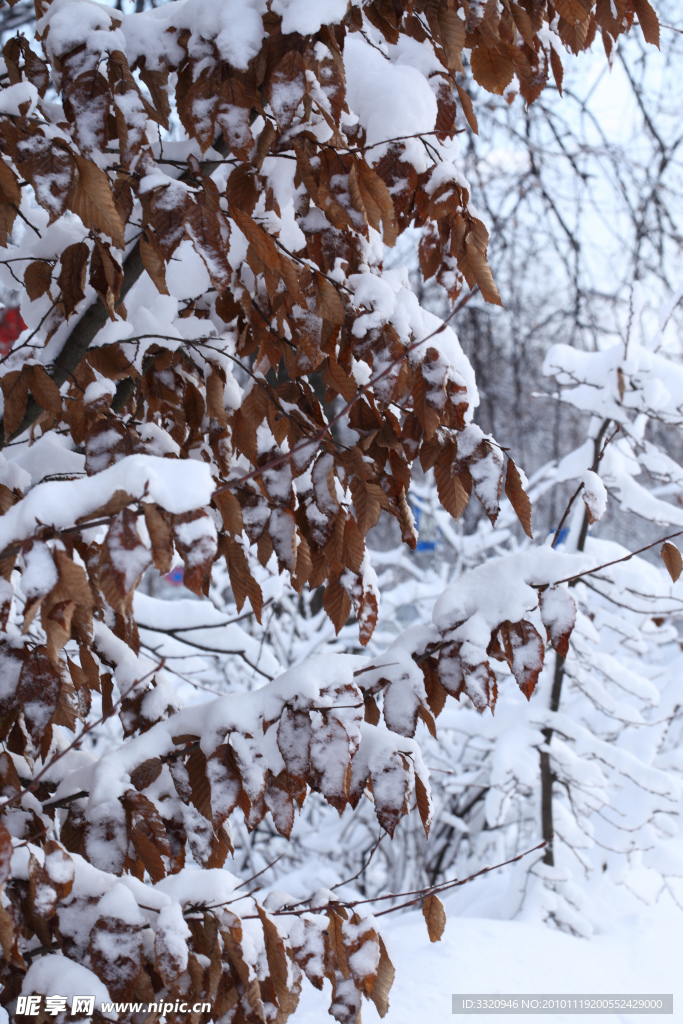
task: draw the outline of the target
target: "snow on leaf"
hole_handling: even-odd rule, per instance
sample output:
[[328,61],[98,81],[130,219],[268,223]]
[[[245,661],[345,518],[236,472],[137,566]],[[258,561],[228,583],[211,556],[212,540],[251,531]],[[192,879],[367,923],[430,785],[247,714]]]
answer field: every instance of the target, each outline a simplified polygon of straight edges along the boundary
[[211,573],[211,568],[217,552],[217,538],[215,524],[206,512],[199,510],[175,516],[173,527],[175,544],[183,560],[185,568],[183,577],[184,585],[198,595],[207,594]]
[[562,658],[567,656],[569,640],[576,621],[576,604],[570,591],[565,587],[549,587],[542,592],[540,598],[540,608],[541,618],[549,639],[553,647]]
[[187,939],[191,938],[191,932],[183,916],[181,907],[176,902],[161,908],[159,913],[154,942],[155,955],[154,966],[165,984],[170,985],[187,968],[189,955]]
[[604,484],[598,475],[589,469],[584,473],[583,482],[582,497],[586,507],[590,524],[592,524],[602,518],[605,512],[607,503],[607,493]]
[[543,666],[544,658],[544,647],[542,639],[533,624],[525,619],[517,623],[503,622],[488,649],[493,657],[506,661],[518,685],[527,698],[530,699]]
[[107,987],[112,997],[121,1000],[130,999],[137,979],[141,972],[143,950],[142,927],[144,922],[131,894],[122,884],[118,884],[101,899],[98,907],[100,914],[90,934],[89,951],[94,971]]

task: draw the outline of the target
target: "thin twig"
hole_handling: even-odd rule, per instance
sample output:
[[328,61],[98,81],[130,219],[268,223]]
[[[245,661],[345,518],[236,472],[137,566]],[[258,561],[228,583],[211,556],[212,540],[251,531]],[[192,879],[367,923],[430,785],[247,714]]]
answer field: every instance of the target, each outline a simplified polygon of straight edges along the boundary
[[[553,587],[564,583],[582,579],[582,577],[594,574],[606,568],[619,563],[625,562],[638,555],[657,546],[682,535],[683,529],[676,531],[676,532],[654,541],[622,557],[609,561],[591,569],[585,570],[581,572],[557,581],[553,581]],[[546,584],[529,584],[536,589],[542,590],[549,586]]]
[[[584,483],[581,482],[571,497],[563,514],[553,537],[552,548],[556,546],[563,526],[576,500],[584,487]],[[612,434],[605,442],[590,468],[591,471],[596,471],[607,447],[621,429],[621,424],[617,424],[617,426]],[[610,420],[605,420],[598,435],[598,441],[609,425]]]
[[[414,896],[415,898],[405,903],[397,905],[372,915],[378,917],[415,904],[430,895],[463,885],[485,874],[517,862],[530,854],[542,849],[548,845],[547,840],[543,840],[537,846],[503,862],[485,867],[463,879],[454,879],[429,887],[397,894],[393,893],[371,898],[345,902],[334,902],[331,906],[347,909],[353,909],[358,906],[393,899],[401,899],[406,896]],[[325,908],[318,908],[284,909],[272,912],[272,916],[297,916],[314,911],[324,912]],[[260,915],[244,915],[242,919],[256,919]]]

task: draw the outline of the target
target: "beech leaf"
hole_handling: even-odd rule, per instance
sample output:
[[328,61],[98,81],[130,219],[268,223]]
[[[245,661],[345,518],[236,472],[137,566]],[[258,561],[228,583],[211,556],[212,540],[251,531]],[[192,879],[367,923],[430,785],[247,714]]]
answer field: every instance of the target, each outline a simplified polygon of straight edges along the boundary
[[678,580],[683,570],[683,559],[679,550],[673,543],[668,541],[663,544],[660,553],[670,577],[674,583]]
[[436,894],[432,893],[425,898],[422,907],[422,912],[427,924],[429,937],[431,942],[435,942],[440,940],[444,932],[446,921],[446,915],[443,905]]
[[531,503],[522,483],[522,478],[516,465],[512,459],[508,457],[505,482],[505,494],[510,501],[522,527],[529,538],[532,538],[531,521]]

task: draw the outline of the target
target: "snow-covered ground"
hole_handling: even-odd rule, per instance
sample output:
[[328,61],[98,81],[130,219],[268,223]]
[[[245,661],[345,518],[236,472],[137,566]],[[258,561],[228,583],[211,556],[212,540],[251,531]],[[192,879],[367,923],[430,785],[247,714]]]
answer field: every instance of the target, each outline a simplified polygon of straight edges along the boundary
[[[504,1020],[550,1022],[618,1021],[623,1024],[660,1020],[683,1021],[683,971],[680,964],[683,941],[683,912],[668,899],[636,913],[616,917],[608,930],[586,941],[539,924],[457,916],[464,891],[443,900],[449,918],[441,943],[430,944],[424,920],[419,911],[383,918],[383,935],[397,971],[385,1024],[446,1024],[460,1020],[500,1022]],[[452,993],[507,994],[674,994],[674,1017],[622,1013],[587,1017],[572,1014],[452,1016],[451,1008]],[[318,1024],[328,1018],[329,988],[319,994],[306,985],[297,1017],[297,1024]],[[362,1012],[364,1024],[378,1024],[380,1019],[372,1003],[365,1003]]]

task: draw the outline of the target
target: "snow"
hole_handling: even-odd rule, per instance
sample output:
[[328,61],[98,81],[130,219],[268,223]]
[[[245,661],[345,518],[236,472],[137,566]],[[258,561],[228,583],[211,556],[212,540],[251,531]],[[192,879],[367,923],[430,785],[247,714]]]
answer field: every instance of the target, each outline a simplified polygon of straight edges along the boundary
[[36,540],[22,555],[23,568],[21,580],[21,588],[25,596],[29,601],[38,596],[42,596],[50,591],[58,583],[58,572],[52,555],[47,545]]
[[215,905],[229,902],[240,884],[240,880],[228,871],[219,869],[203,869],[200,873],[195,869],[185,868],[177,873],[162,880],[156,885],[155,889],[169,896],[177,903],[181,905],[185,903]]
[[166,268],[166,283],[170,293],[174,298],[185,300],[204,294],[210,286],[209,274],[205,264],[189,239],[183,239],[174,254],[174,259],[169,262]]
[[124,884],[117,882],[100,900],[98,906],[99,915],[106,919],[120,921],[127,925],[144,927],[147,922],[139,908],[132,893]]
[[[389,139],[433,131],[437,113],[436,99],[425,76],[414,66],[392,62],[366,41],[359,32],[347,36],[344,48],[348,108],[358,116],[367,133],[367,145],[373,146]],[[378,160],[383,152],[379,146],[369,159]],[[422,148],[408,147],[407,154],[409,159]],[[422,171],[425,165],[423,156],[417,169]]]
[[[499,920],[466,916],[468,891],[477,882],[443,898],[448,920],[441,942],[429,943],[425,923],[420,910],[385,916],[379,921],[390,958],[396,969],[396,978],[389,995],[390,1010],[384,1020],[388,1024],[452,1024],[451,999],[453,994],[673,994],[675,1008],[683,997],[680,961],[681,911],[670,901],[635,915],[615,910],[614,922],[601,934],[586,940],[522,920]],[[317,1024],[326,1017],[330,991],[328,983],[321,994],[305,985],[296,1017],[297,1024]],[[550,1013],[532,1017],[553,1024],[579,1024],[587,1019],[585,1015]],[[493,900],[510,881],[508,868],[495,877],[487,876],[477,884],[490,887]],[[625,1012],[599,1018],[627,1024],[655,1018]],[[380,1020],[373,1003],[363,1001],[363,1024],[374,1024]],[[476,1014],[461,1019],[499,1022],[509,1018],[499,1014]],[[531,1014],[509,1017],[513,1020],[532,1020]]]
[[607,506],[607,491],[603,482],[597,474],[591,470],[586,470],[583,476],[583,488],[582,497],[589,511],[592,521],[596,521],[601,519],[605,513]]
[[[22,446],[8,467],[16,467],[17,480],[14,486],[19,486],[24,492],[47,476],[59,474],[78,476],[85,472],[85,457],[73,450],[74,445],[70,438],[52,433],[47,433],[30,446]],[[5,481],[9,487],[9,482]]]
[[30,117],[39,99],[37,87],[28,81],[24,81],[4,88],[0,94],[0,114],[8,115],[12,117],[22,117],[22,107],[24,116]]
[[119,490],[129,493],[132,498],[155,502],[175,514],[190,511],[209,504],[214,486],[209,465],[190,460],[173,460],[147,455],[130,455],[93,477],[67,481],[52,481],[39,484],[23,500],[8,510],[0,521],[0,550],[19,540],[31,537],[40,523],[59,529],[72,526],[74,522],[91,514],[101,507]]
[[[450,380],[464,389],[461,400],[468,405],[465,418],[469,423],[479,400],[473,369],[458,340],[456,333],[438,317],[421,307],[411,287],[406,268],[396,268],[377,273],[367,272],[348,276],[347,283],[354,293],[354,305],[369,310],[354,320],[353,335],[361,339],[370,331],[391,322],[404,343],[412,345],[410,357],[414,363],[423,362],[427,348],[436,351],[436,357],[425,369],[425,378],[433,387],[433,393],[438,393]],[[386,368],[377,352],[373,352],[373,377],[377,377]],[[381,394],[383,381],[375,389]],[[392,388],[388,381],[384,386]]]
[[284,35],[295,32],[305,35],[318,33],[322,25],[339,23],[346,14],[348,5],[347,0],[316,0],[315,4],[307,0],[275,0],[271,7],[274,12],[282,15],[282,31]]
[[[50,955],[37,958],[31,963],[22,983],[22,992],[26,994],[39,993],[50,995],[58,994],[67,997],[69,1004],[75,995],[90,995],[95,996],[96,1005],[110,1000],[109,992],[97,975],[87,968],[64,956]],[[114,1014],[114,1020],[119,1015]]]
[[[211,652],[218,651],[236,655],[243,654],[248,663],[258,666],[265,675],[275,676],[281,672],[281,666],[270,649],[262,645],[237,624],[226,621],[226,617],[208,603],[185,599],[171,602],[150,597],[137,591],[134,598],[136,620],[144,634],[153,635],[159,656],[171,658],[175,655],[187,655],[189,650],[197,647]],[[155,630],[173,632],[173,637],[160,636]]]
[[505,621],[517,622],[538,605],[538,593],[530,584],[542,585],[555,582],[572,575],[589,566],[590,562],[583,555],[565,555],[544,547],[490,561],[471,571],[456,585],[446,589],[434,606],[433,619],[435,625],[442,632],[453,630],[452,639],[489,642],[492,628]]
[[162,935],[162,949],[172,957],[181,972],[186,969],[189,955],[186,939],[191,937],[191,932],[184,918],[181,906],[177,902],[162,908],[159,914],[157,930],[157,942]]
[[175,33],[164,31],[167,27],[191,30],[192,35],[187,47],[190,54],[200,58],[204,55],[207,40],[214,40],[223,59],[234,67],[242,70],[246,69],[250,60],[258,53],[265,33],[262,18],[267,9],[266,0],[179,0],[170,7],[164,5],[154,10],[123,17],[122,31],[125,36],[125,47],[130,63],[144,54],[150,67],[158,67],[167,55],[170,63],[179,59],[179,48],[174,38]]
[[59,57],[81,44],[91,53],[98,54],[105,50],[125,49],[125,38],[120,29],[120,15],[114,10],[92,0],[55,0],[44,15],[37,22],[38,32],[47,36],[46,42],[48,53]]

